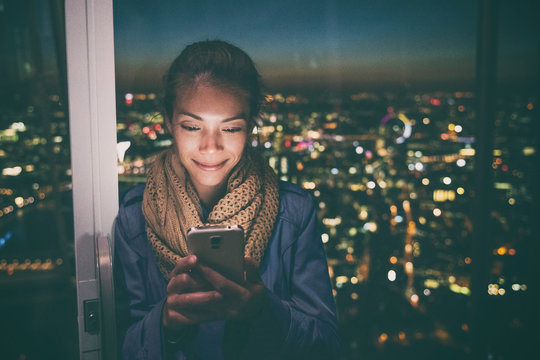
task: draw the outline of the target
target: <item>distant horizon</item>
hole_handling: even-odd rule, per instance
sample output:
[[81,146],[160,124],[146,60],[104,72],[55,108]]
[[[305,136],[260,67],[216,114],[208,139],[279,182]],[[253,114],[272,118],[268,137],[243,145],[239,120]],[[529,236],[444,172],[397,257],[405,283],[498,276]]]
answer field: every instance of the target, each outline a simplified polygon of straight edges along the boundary
[[[263,93],[313,94],[320,94],[326,92],[333,92],[340,91],[346,94],[351,94],[359,92],[372,92],[376,93],[385,92],[402,92],[406,91],[417,92],[451,92],[476,91],[476,79],[470,79],[459,81],[452,81],[444,82],[424,80],[426,81],[401,82],[391,81],[366,82],[355,84],[344,84],[336,83],[318,84],[309,81],[293,83],[289,82],[280,82],[279,79],[265,79],[263,75]],[[497,83],[497,92],[501,95],[511,92],[518,94],[525,93],[531,95],[531,92],[538,95],[539,86],[534,77],[526,81],[519,79],[499,79]],[[117,76],[116,83],[117,92],[150,93],[160,93],[163,88],[160,76],[148,82],[141,81],[137,82],[122,79]]]

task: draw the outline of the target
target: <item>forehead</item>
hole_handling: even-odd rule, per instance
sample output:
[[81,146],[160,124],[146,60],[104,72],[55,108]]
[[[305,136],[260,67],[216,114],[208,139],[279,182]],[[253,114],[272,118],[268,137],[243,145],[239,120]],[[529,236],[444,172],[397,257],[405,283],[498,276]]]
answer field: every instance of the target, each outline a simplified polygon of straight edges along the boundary
[[249,111],[249,104],[247,96],[235,91],[221,87],[204,84],[191,86],[179,91],[178,91],[175,103],[175,111],[204,111],[234,113],[234,115],[242,114],[247,115]]

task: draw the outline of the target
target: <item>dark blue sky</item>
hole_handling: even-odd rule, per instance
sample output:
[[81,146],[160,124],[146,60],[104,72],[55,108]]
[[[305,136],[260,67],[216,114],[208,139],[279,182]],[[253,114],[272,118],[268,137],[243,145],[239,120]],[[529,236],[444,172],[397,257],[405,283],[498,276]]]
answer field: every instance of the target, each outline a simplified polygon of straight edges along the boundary
[[[372,1],[357,0],[239,1],[212,0],[192,1],[166,1],[115,0],[115,38],[117,73],[120,87],[157,86],[166,67],[185,45],[197,40],[218,38],[230,41],[247,51],[254,59],[267,84],[275,88],[291,86],[324,86],[329,85],[365,87],[400,84],[412,85],[423,84],[470,84],[474,78],[475,64],[477,5],[475,0],[436,1],[416,0],[402,1],[394,0]],[[508,1],[501,0],[500,62],[505,77],[526,77],[526,73],[538,68],[538,27],[535,23],[535,0]]]

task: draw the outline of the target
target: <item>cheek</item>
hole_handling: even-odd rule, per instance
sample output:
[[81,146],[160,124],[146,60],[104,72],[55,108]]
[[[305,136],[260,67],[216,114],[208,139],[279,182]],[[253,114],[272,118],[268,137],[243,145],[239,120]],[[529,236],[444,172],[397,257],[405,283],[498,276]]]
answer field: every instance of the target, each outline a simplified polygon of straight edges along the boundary
[[193,147],[194,140],[195,140],[194,136],[188,136],[184,133],[179,130],[177,130],[173,135],[174,139],[174,143],[175,147],[179,150],[186,151]]
[[192,156],[190,155],[194,152],[193,151],[190,146],[189,142],[185,141],[185,139],[183,139],[179,141],[179,139],[175,139],[175,143],[174,145],[176,149],[177,155],[178,153],[181,162],[185,165],[186,165],[186,160]]
[[243,136],[245,137],[242,137],[235,142],[233,147],[231,147],[231,151],[235,153],[237,157],[241,157],[242,156],[247,145],[247,137]]

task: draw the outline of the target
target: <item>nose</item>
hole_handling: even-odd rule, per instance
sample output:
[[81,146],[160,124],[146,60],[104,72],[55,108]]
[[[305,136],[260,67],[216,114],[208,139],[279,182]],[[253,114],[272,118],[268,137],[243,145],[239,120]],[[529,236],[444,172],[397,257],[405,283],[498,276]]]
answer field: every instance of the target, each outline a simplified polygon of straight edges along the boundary
[[199,151],[202,153],[214,153],[223,150],[222,136],[220,130],[217,131],[207,131],[203,132],[199,146]]

